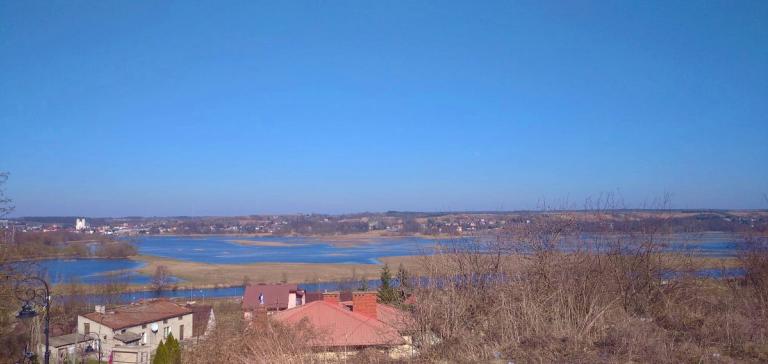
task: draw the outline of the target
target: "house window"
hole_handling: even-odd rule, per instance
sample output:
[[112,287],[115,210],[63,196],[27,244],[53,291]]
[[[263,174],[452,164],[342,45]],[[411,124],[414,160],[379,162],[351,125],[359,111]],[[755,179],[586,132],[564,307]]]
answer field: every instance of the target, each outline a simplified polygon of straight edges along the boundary
[[183,340],[184,338],[184,325],[182,324],[179,329],[179,340]]
[[170,327],[166,327],[168,326],[164,327],[164,337],[167,337],[170,333]]
[[84,334],[88,334],[90,331],[90,325],[87,321],[85,324],[84,322]]

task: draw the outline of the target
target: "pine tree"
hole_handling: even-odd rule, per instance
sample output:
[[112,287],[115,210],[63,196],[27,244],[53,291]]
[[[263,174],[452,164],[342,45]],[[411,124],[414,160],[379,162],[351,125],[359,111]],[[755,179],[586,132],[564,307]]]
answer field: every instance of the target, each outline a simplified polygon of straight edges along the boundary
[[397,301],[397,294],[395,290],[391,285],[391,273],[388,264],[385,264],[382,270],[380,278],[381,282],[381,286],[379,287],[378,294],[379,301],[383,303],[392,303]]
[[163,340],[161,340],[155,352],[154,359],[153,357],[152,364],[170,364],[169,359],[169,355]]
[[181,349],[179,341],[175,339],[173,335],[169,333],[165,347],[168,354],[168,364],[181,364]]

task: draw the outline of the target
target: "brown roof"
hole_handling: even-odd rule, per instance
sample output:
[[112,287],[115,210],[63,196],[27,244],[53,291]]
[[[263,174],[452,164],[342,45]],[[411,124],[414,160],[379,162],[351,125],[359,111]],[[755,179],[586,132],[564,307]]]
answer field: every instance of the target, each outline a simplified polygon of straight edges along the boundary
[[406,343],[395,328],[379,320],[372,318],[347,310],[340,304],[335,304],[323,301],[316,301],[308,304],[274,314],[272,318],[284,324],[296,325],[302,322],[306,322],[311,325],[316,332],[317,336],[311,340],[309,344],[316,347],[349,347],[372,346],[391,346]]
[[193,336],[199,336],[204,335],[208,328],[207,328],[210,318],[212,311],[212,305],[187,304],[186,307],[192,310],[193,316]]
[[172,318],[192,313],[191,310],[166,300],[156,300],[118,307],[103,314],[96,312],[91,312],[82,316],[113,329],[119,329],[137,326],[166,319]]
[[265,306],[270,310],[282,310],[288,308],[288,303],[289,293],[292,291],[301,291],[296,284],[250,284],[246,286],[243,298],[242,306],[244,310],[252,310],[259,305],[259,295],[263,293]]

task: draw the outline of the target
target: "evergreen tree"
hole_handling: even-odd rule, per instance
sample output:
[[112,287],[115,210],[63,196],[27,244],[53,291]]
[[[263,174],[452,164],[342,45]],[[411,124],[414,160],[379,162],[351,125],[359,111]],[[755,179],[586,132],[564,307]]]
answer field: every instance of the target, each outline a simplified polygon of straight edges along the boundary
[[166,350],[168,354],[169,364],[181,364],[181,349],[179,341],[175,339],[173,335],[169,333],[165,346]]
[[152,364],[170,364],[169,358],[169,354],[163,341],[164,340],[161,340],[155,352],[154,359],[153,357]]
[[385,264],[382,270],[380,278],[381,282],[378,292],[378,296],[379,300],[383,303],[392,303],[397,301],[397,294],[395,290],[391,285],[391,273],[388,264]]

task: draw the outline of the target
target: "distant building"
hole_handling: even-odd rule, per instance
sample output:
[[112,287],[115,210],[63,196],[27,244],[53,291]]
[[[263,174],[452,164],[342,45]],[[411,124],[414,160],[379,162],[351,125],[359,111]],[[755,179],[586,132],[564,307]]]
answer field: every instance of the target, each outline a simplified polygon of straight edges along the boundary
[[76,230],[79,231],[85,230],[87,228],[86,219],[84,218],[76,218],[75,227]]
[[253,311],[261,306],[270,311],[278,311],[292,308],[305,304],[305,292],[295,284],[250,284],[245,287],[242,303],[245,319],[251,319]]
[[107,358],[112,352],[121,357],[127,357],[129,362],[136,363],[148,362],[150,352],[155,350],[161,340],[171,334],[177,339],[182,341],[193,336],[193,310],[176,304],[165,299],[154,300],[117,307],[111,310],[106,310],[104,306],[96,306],[96,311],[78,316],[78,324],[77,333],[84,335],[96,335],[100,338],[103,358]]

